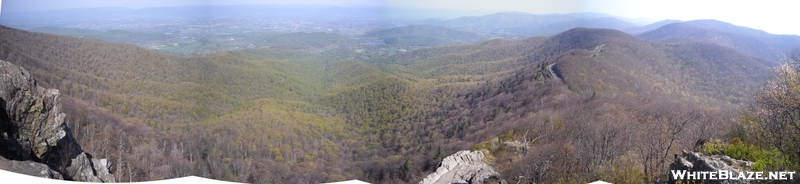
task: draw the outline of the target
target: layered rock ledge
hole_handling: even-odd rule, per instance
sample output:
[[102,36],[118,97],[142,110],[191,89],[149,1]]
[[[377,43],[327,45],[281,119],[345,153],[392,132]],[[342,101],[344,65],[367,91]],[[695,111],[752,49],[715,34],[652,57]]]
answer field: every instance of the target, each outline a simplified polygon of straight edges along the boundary
[[57,179],[94,182],[114,182],[114,178],[108,171],[108,162],[101,162],[82,150],[65,123],[66,114],[61,112],[61,103],[60,94],[57,89],[47,89],[40,87],[37,83],[25,69],[5,61],[0,60],[0,112],[0,158],[0,169],[31,175]]
[[490,183],[507,183],[501,179],[500,174],[494,170],[494,168],[485,162],[485,150],[479,151],[474,151],[464,150],[458,152],[443,159],[437,170],[418,183],[421,184],[440,184],[463,183],[477,184]]

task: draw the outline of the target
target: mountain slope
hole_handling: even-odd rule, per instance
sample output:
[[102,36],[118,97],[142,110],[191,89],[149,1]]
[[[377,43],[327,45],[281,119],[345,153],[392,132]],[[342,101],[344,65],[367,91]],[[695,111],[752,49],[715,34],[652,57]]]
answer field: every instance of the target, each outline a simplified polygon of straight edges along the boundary
[[770,34],[764,31],[745,27],[739,26],[724,22],[713,20],[697,20],[693,21],[687,21],[686,23],[699,27],[704,28],[711,29],[749,36],[758,39],[763,42],[771,45],[778,48],[781,52],[787,52],[793,49],[800,48],[800,36],[796,35],[780,35]]
[[[242,51],[190,58],[173,56],[129,45],[22,31],[3,27],[1,33],[0,58],[23,66],[45,86],[62,88],[62,93],[77,99],[69,105],[89,109],[104,108],[100,111],[88,110],[77,113],[75,121],[90,128],[79,136],[85,142],[98,142],[85,144],[87,149],[101,150],[98,156],[124,162],[129,172],[119,172],[117,176],[120,181],[162,179],[191,174],[240,181],[265,182],[274,176],[287,177],[278,180],[299,182],[304,181],[321,182],[355,177],[358,173],[338,171],[332,168],[350,168],[345,150],[335,149],[336,145],[352,145],[357,138],[345,132],[342,118],[329,108],[308,102],[322,87],[325,64],[306,54],[289,51],[268,50],[259,52]],[[245,172],[233,168],[234,163],[257,172]],[[309,172],[318,173],[312,178],[298,177]],[[137,150],[127,156],[116,153]],[[118,141],[115,146],[108,145],[110,140]],[[328,150],[318,156],[316,150]],[[268,168],[279,168],[281,174]],[[244,127],[262,127],[255,130]],[[320,166],[323,160],[332,160]],[[290,165],[303,167],[289,169]],[[118,139],[111,135],[122,135]]]
[[[658,93],[671,94],[681,91],[692,93],[706,99],[717,98],[721,101],[732,102],[730,98],[745,99],[757,87],[757,82],[765,79],[768,72],[766,66],[731,49],[711,44],[669,44],[663,45],[648,43],[633,37],[617,32],[617,39],[594,43],[599,46],[583,48],[592,48],[593,52],[586,52],[575,57],[590,63],[575,63],[574,59],[567,57],[567,63],[558,65],[560,73],[563,73],[565,82],[569,84],[572,77],[581,77],[570,73],[571,70],[586,75],[586,79],[599,80],[595,83],[609,83],[608,87],[624,89],[630,92],[641,93],[647,91]],[[577,32],[583,29],[577,29],[560,34],[561,37],[568,34],[587,35],[592,35],[594,32]],[[603,40],[615,37],[598,35],[598,37],[590,38],[582,38],[579,40]],[[742,92],[730,97],[718,96],[712,96],[722,92],[738,92]],[[603,62],[591,62],[586,56],[595,57],[599,59],[609,58]],[[633,81],[615,84],[613,82],[620,82],[615,77],[624,80],[634,79],[643,81],[637,82]],[[656,89],[635,89],[639,86],[652,86]],[[681,90],[679,86],[691,88]],[[594,84],[582,84],[585,85],[598,87]],[[601,63],[607,66],[597,66]],[[742,83],[736,81],[751,81]],[[722,78],[722,73],[727,73]],[[614,74],[608,76],[609,72]],[[734,86],[738,84],[743,86]]]
[[[287,36],[283,41],[302,40],[304,47],[292,46],[225,52],[202,57],[179,57],[127,45],[23,31],[2,27],[0,31],[0,58],[23,66],[44,85],[62,88],[65,94],[76,98],[75,106],[89,106],[77,125],[91,127],[82,137],[124,135],[105,143],[85,144],[113,159],[120,159],[133,171],[117,173],[118,180],[151,180],[191,175],[253,183],[312,183],[356,178],[378,183],[402,183],[418,181],[437,166],[444,156],[466,149],[488,149],[488,157],[498,158],[495,165],[506,180],[516,181],[520,175],[531,176],[527,181],[550,183],[562,182],[573,183],[593,181],[611,173],[603,164],[634,165],[639,184],[659,177],[668,154],[692,146],[696,140],[718,134],[710,129],[725,126],[732,110],[744,103],[768,73],[764,65],[734,50],[714,44],[650,42],[615,30],[576,28],[551,36],[512,40],[496,39],[470,44],[418,49],[385,57],[374,57],[363,61],[345,57],[357,52],[346,48],[317,49],[338,41],[338,37],[322,34],[296,34]],[[687,129],[674,134],[669,131],[677,125]],[[334,39],[313,42],[317,36]],[[543,167],[541,163],[554,163],[552,167]],[[623,154],[630,160],[616,159]]]
[[749,36],[707,28],[702,28],[688,22],[686,23],[677,23],[669,24],[655,30],[640,34],[639,37],[650,40],[672,43],[676,43],[690,41],[711,43],[732,48],[741,52],[752,56],[761,59],[763,63],[772,66],[777,64],[778,60],[784,56],[783,52],[779,48],[766,43],[759,39]]
[[[644,173],[649,177],[660,177],[658,163],[668,158],[659,156],[676,151],[673,146],[641,151],[642,145],[655,144],[647,141],[671,141],[666,129],[673,125],[678,117],[691,117],[696,123],[685,125],[694,129],[680,133],[687,138],[673,139],[677,147],[690,147],[696,139],[714,135],[709,129],[725,126],[725,118],[732,109],[747,102],[752,93],[769,74],[766,66],[731,49],[712,44],[668,44],[648,42],[615,30],[577,28],[551,37],[538,37],[514,41],[495,40],[473,45],[420,50],[398,55],[383,66],[432,79],[435,89],[422,100],[433,102],[423,104],[432,112],[424,113],[411,125],[393,125],[392,132],[414,132],[412,137],[420,137],[421,141],[406,137],[387,139],[395,145],[402,145],[406,142],[422,142],[402,155],[414,155],[411,163],[423,163],[417,168],[423,171],[434,169],[441,149],[445,155],[464,149],[489,149],[501,161],[495,165],[509,181],[519,181],[509,176],[529,175],[526,181],[556,181],[585,182],[597,180],[596,172],[569,167],[575,165],[589,165],[602,163],[628,165],[635,163],[614,159],[613,155],[651,155],[653,160],[645,165],[651,171]],[[458,73],[434,72],[438,66],[463,66],[467,68],[482,68],[483,63],[490,63],[500,69]],[[554,63],[558,74],[563,81],[556,79],[546,67]],[[574,172],[578,175],[535,175],[542,172],[548,173]],[[626,136],[610,138],[613,142],[598,143],[606,136],[621,134]],[[544,166],[539,163],[557,163],[562,166]],[[494,59],[490,53],[502,55]],[[480,52],[484,50],[505,52]],[[654,134],[662,137],[646,137]],[[643,134],[633,132],[651,132]]]
[[[634,84],[648,86],[660,79],[674,80],[668,86],[681,85],[685,86],[687,81],[696,78],[703,78],[705,74],[717,73],[724,69],[728,72],[741,71],[748,75],[733,75],[740,81],[758,81],[765,78],[766,66],[731,49],[711,44],[680,43],[674,44],[651,43],[615,30],[577,28],[549,37],[537,37],[516,41],[494,40],[473,45],[416,51],[398,55],[388,61],[396,61],[418,76],[427,76],[431,78],[444,78],[455,75],[478,76],[488,74],[499,74],[511,72],[515,68],[523,67],[537,62],[558,63],[558,72],[564,76],[565,83],[578,91],[585,87],[579,87],[589,79],[608,79],[602,87],[631,88],[637,85],[608,83],[621,81],[613,78],[644,80]],[[714,81],[708,90],[722,90],[730,81]],[[688,68],[705,72],[688,74]],[[484,68],[478,71],[470,72],[470,67]],[[593,71],[616,70],[611,76],[608,71],[601,73]],[[711,65],[692,66],[700,61]],[[732,63],[743,68],[727,68]],[[582,76],[575,73],[581,73],[586,76],[579,80],[573,77]],[[680,72],[692,76],[678,77]],[[754,87],[751,82],[747,82],[749,90]],[[739,94],[738,97],[745,98],[748,94]],[[712,76],[711,80],[724,80]],[[738,91],[732,88],[721,91]],[[630,70],[634,71],[641,74],[631,74]],[[441,51],[433,55],[432,51]],[[466,65],[459,69],[458,65]]]

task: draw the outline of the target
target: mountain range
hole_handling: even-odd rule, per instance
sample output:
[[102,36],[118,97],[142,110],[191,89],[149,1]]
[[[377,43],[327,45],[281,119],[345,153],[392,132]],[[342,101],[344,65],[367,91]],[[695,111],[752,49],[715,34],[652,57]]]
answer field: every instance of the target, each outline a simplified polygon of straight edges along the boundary
[[787,36],[771,35],[751,29],[736,26],[722,22],[711,20],[702,20],[668,24],[663,26],[655,30],[640,34],[639,37],[649,40],[669,42],[704,41],[732,48],[740,52],[762,59],[765,64],[772,66],[776,65],[780,58],[785,57],[785,54],[793,48],[798,48],[798,42],[784,41],[777,38],[786,37],[790,40],[797,36]]
[[442,21],[434,24],[445,27],[479,33],[492,37],[513,38],[523,38],[533,36],[553,35],[576,27],[623,29],[637,26],[636,24],[630,23],[608,15],[592,13],[556,14],[542,15],[538,15],[519,12],[503,12],[483,16],[471,17],[462,17],[450,20]]
[[[619,183],[640,183],[664,179],[672,154],[693,147],[697,141],[723,136],[741,108],[753,102],[752,96],[765,84],[773,67],[800,43],[800,36],[777,35],[713,20],[661,22],[640,26],[601,14],[536,15],[521,13],[498,13],[480,17],[466,17],[424,25],[414,25],[374,30],[352,38],[331,33],[288,33],[266,37],[269,47],[223,51],[203,56],[179,56],[127,44],[0,27],[0,59],[25,68],[42,87],[61,89],[67,121],[84,150],[115,162],[111,169],[116,181],[146,181],[195,175],[223,180],[254,183],[315,183],[356,179],[379,183],[406,183],[422,181],[425,174],[433,172],[444,157],[460,150],[487,150],[487,157],[506,182],[574,183],[604,180]],[[402,52],[379,54],[365,52],[387,48],[362,44],[364,38],[377,38],[390,47],[417,46]],[[108,31],[102,34],[127,35],[136,33]]]

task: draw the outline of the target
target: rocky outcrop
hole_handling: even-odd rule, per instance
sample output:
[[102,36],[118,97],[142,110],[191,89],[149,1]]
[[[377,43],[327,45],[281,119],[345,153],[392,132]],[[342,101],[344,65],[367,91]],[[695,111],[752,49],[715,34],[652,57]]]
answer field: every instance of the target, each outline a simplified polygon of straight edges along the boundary
[[[708,156],[701,153],[683,150],[682,156],[675,154],[675,161],[669,165],[670,170],[681,171],[726,171],[732,174],[729,175],[737,176],[746,172],[751,168],[754,162],[734,159],[724,155],[714,155]],[[743,184],[750,183],[749,180],[706,180],[702,183],[739,184]],[[670,183],[676,183],[675,178],[671,172],[670,175]]]
[[4,158],[0,157],[0,170],[12,171],[15,172],[28,175],[41,177],[55,179],[64,179],[62,175],[58,172],[50,168],[44,164],[31,161],[22,161],[8,160]]
[[424,178],[419,184],[440,184],[463,183],[477,184],[490,183],[507,183],[501,179],[500,174],[494,170],[494,168],[485,162],[485,150],[477,151],[473,152],[468,150],[463,150],[444,158],[438,169],[433,173]]
[[110,174],[110,161],[107,159],[92,159],[93,167],[94,168],[98,178],[102,181],[109,182],[114,182],[115,180],[114,175]]
[[[72,135],[71,131],[64,122],[66,115],[61,112],[61,102],[59,90],[53,89],[45,89],[39,86],[25,69],[4,61],[0,61],[0,114],[0,152],[0,156],[6,159],[0,160],[3,169],[31,175],[80,181],[101,182],[113,182],[113,178],[105,168],[96,168],[94,162],[100,161],[92,158],[90,154],[84,153]],[[40,174],[30,173],[36,170],[41,170]],[[32,168],[23,168],[26,162]],[[44,169],[41,165],[46,165],[50,170]],[[59,175],[52,172],[56,171]]]

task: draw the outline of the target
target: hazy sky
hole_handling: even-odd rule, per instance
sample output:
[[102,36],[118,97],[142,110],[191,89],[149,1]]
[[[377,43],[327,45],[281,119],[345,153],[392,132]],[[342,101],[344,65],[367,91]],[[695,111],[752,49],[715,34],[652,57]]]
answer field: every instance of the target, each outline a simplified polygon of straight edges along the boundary
[[485,11],[515,11],[539,14],[584,12],[594,12],[603,13],[630,18],[644,18],[656,20],[671,19],[685,20],[708,19],[715,19],[739,25],[758,29],[777,34],[791,34],[800,35],[800,24],[797,24],[800,13],[797,9],[800,1],[784,0],[733,0],[608,0],[333,0],[194,0],[4,0],[0,0],[0,9],[5,12],[63,9],[95,7],[116,7],[139,8],[167,6],[204,5],[275,4],[315,4],[345,6],[374,6],[435,9]]

